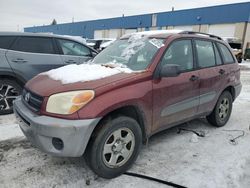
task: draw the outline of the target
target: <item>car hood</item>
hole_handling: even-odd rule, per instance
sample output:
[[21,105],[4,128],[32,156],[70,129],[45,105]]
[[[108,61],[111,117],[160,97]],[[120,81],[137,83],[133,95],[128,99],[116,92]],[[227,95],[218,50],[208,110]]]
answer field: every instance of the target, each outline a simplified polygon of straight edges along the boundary
[[25,87],[29,90],[41,96],[46,97],[56,93],[78,90],[92,89],[96,91],[98,88],[102,88],[101,90],[103,91],[108,89],[112,89],[112,87],[116,87],[119,86],[119,83],[123,83],[123,84],[135,79],[135,77],[142,74],[144,72],[138,73],[135,72],[131,73],[120,73],[100,79],[82,82],[71,83],[69,84],[64,84],[60,81],[55,80],[49,77],[48,75],[40,74],[35,77],[29,81],[27,83]]

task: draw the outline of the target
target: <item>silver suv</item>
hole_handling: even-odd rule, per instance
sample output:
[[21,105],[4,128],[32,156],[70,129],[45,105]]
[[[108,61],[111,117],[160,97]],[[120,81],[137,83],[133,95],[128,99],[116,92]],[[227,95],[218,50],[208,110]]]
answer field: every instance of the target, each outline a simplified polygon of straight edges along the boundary
[[0,114],[7,114],[12,112],[12,102],[20,93],[25,83],[39,73],[63,66],[69,64],[78,64],[83,63],[94,57],[97,53],[96,51],[84,44],[72,38],[49,34],[40,34],[17,32],[0,32]]

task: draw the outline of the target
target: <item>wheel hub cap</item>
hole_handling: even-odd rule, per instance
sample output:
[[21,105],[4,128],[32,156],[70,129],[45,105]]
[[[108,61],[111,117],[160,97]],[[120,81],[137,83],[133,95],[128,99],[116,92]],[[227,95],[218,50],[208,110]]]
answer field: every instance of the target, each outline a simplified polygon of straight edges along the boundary
[[122,150],[124,147],[124,145],[122,141],[118,140],[117,140],[112,147],[112,151],[114,152],[118,152],[117,153],[122,151]]

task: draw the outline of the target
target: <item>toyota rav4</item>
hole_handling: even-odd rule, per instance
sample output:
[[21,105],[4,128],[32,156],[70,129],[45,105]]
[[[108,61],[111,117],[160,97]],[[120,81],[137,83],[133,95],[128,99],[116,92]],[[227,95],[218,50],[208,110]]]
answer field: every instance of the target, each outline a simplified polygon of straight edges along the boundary
[[201,117],[207,117],[208,122],[217,127],[225,126],[231,114],[233,102],[241,91],[240,69],[236,59],[227,44],[219,37],[201,33],[172,30],[170,31],[162,31],[144,32],[125,35],[95,57],[92,63],[80,65],[70,65],[43,73],[30,80],[26,85],[22,96],[14,101],[14,111],[19,121],[20,127],[28,139],[37,147],[43,151],[57,156],[72,157],[78,157],[84,155],[91,169],[101,177],[112,178],[124,173],[133,163],[137,157],[142,143],[148,140],[150,136],[160,131],[190,120]]

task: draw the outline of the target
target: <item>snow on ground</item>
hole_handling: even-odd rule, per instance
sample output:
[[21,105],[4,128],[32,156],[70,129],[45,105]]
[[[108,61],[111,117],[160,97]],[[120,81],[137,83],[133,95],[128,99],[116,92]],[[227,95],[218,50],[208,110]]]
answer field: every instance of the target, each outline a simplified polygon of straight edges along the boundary
[[23,137],[23,134],[20,129],[18,124],[17,123],[15,118],[14,115],[7,115],[3,116],[0,116],[0,141],[10,139],[17,137]]
[[[160,133],[151,138],[148,145],[143,147],[137,160],[129,171],[148,175],[166,180],[189,187],[196,188],[248,188],[250,184],[250,149],[249,145],[250,135],[249,129],[250,123],[250,69],[243,69],[241,78],[243,85],[243,89],[241,95],[235,100],[231,118],[225,127],[217,128],[210,126],[205,119],[199,119],[192,121],[187,124],[183,124]],[[146,188],[157,187],[161,188],[167,186],[150,181],[127,176],[123,175],[117,178],[111,180],[107,180],[97,177],[88,167],[82,158],[59,158],[48,155],[35,149],[31,145],[24,137],[19,137],[21,132],[15,132],[18,134],[6,138],[1,133],[4,128],[11,133],[14,129],[15,122],[13,114],[8,116],[0,116],[0,187],[86,187],[95,188],[99,187],[108,188],[129,188],[133,187]],[[189,132],[183,132],[177,134],[178,128],[183,127],[199,131],[204,131],[206,136],[202,138],[194,136],[194,134]],[[230,142],[231,139],[242,134],[243,130],[245,135],[237,139],[235,145]],[[245,67],[246,62],[243,62],[240,67]],[[228,131],[230,130],[239,130],[237,131]]]
[[112,67],[96,64],[79,64],[81,65],[71,64],[73,65],[69,65],[55,69],[49,71],[41,74],[43,75],[47,75],[52,79],[61,81],[64,84],[66,84],[78,82],[82,82],[100,79],[106,77],[114,75],[120,73],[129,73],[133,72],[131,69],[122,67]]

